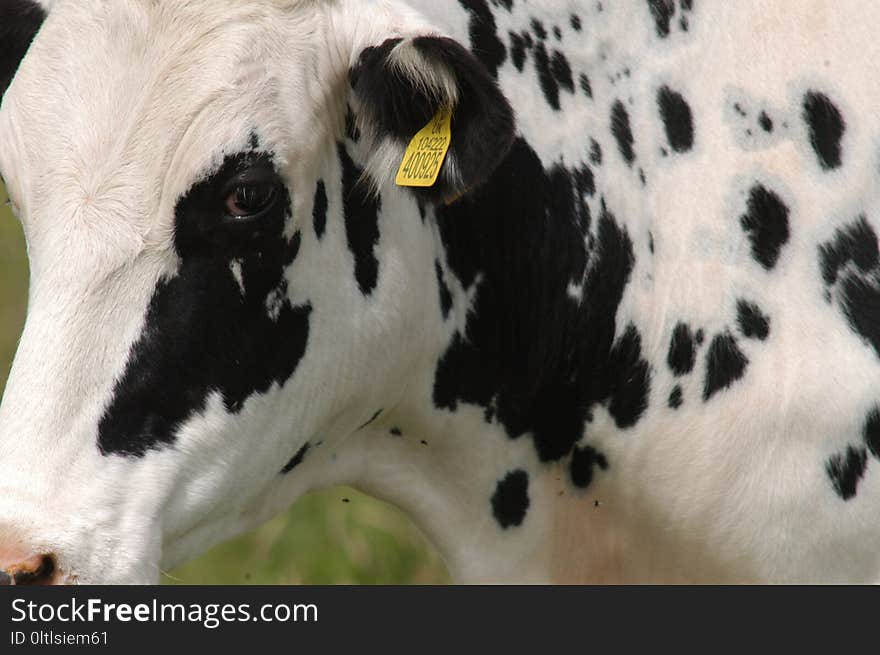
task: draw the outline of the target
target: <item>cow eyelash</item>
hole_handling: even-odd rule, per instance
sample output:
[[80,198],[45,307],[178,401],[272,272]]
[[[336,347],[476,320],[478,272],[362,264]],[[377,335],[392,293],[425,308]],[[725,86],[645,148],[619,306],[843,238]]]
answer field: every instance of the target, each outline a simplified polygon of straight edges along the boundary
[[224,210],[228,217],[235,220],[251,220],[261,217],[274,208],[281,195],[280,190],[281,183],[274,171],[270,168],[258,165],[247,169],[235,175],[223,185],[222,194]]

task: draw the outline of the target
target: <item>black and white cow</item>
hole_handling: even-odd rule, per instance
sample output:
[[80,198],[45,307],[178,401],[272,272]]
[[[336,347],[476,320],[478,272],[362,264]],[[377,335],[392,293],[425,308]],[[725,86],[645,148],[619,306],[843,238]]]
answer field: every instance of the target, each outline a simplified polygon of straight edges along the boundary
[[[458,581],[874,581],[880,578],[880,160],[880,4],[854,0],[607,0],[557,1],[171,0],[3,0],[0,6],[0,86],[13,77],[0,109],[0,169],[27,236],[32,274],[29,314],[0,417],[0,582],[139,583],[272,516],[310,489],[346,482],[403,507],[433,539]],[[452,146],[435,185],[419,190],[394,185],[406,144],[443,107],[452,108]]]

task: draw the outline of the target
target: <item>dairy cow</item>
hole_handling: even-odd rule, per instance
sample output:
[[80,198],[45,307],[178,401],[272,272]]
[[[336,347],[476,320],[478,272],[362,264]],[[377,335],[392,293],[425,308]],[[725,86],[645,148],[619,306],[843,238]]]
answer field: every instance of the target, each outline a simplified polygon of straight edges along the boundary
[[[0,12],[0,107],[0,171],[27,236],[32,274],[29,312],[0,415],[0,583],[149,583],[171,567],[274,515],[310,489],[348,483],[402,507],[438,546],[456,580],[467,582],[813,582],[874,581],[880,574],[880,145],[879,6],[857,0],[748,0],[418,1],[175,0],[4,0]],[[426,186],[400,186],[396,178],[414,135],[449,115],[448,148]]]

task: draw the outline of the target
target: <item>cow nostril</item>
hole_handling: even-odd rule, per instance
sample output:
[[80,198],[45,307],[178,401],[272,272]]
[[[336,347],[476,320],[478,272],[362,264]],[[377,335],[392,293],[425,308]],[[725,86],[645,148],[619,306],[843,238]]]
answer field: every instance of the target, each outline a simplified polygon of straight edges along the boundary
[[40,585],[51,584],[55,571],[55,561],[50,555],[38,555],[8,567],[5,571],[0,571],[0,585]]

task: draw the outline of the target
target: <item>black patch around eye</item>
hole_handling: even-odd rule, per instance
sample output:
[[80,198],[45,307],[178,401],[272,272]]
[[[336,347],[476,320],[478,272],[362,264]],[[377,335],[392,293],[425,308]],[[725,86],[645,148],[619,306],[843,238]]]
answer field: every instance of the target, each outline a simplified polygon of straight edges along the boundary
[[[292,306],[288,298],[285,270],[295,259],[302,239],[299,231],[289,240],[284,235],[284,225],[290,214],[289,197],[285,197],[280,213],[261,225],[255,238],[246,238],[246,247],[211,240],[209,206],[222,213],[222,206],[207,190],[219,189],[223,182],[212,177],[195,185],[179,202],[175,212],[176,238],[181,264],[175,276],[159,281],[148,307],[141,335],[132,347],[125,370],[115,386],[113,396],[99,424],[98,447],[103,455],[143,456],[150,450],[173,444],[181,424],[205,409],[208,396],[217,392],[227,413],[239,413],[250,396],[267,392],[274,385],[283,385],[293,375],[307,347],[311,305]],[[226,180],[228,163],[244,161],[242,156],[228,159],[218,174]]]
[[509,473],[497,483],[495,491],[491,499],[491,504],[494,517],[502,529],[521,525],[526,515],[530,502],[528,494],[529,476],[524,470],[519,469]]
[[774,268],[780,255],[782,247],[787,243],[790,235],[789,226],[789,209],[777,194],[760,184],[756,184],[750,191],[747,203],[747,212],[740,217],[740,224],[751,242],[753,258],[768,271]]
[[803,118],[808,127],[810,143],[818,159],[820,166],[823,170],[832,170],[840,167],[842,162],[841,142],[846,126],[841,112],[831,100],[824,94],[815,91],[811,91],[805,94],[803,102]]
[[[182,257],[193,255],[236,257],[258,250],[264,242],[280,232],[290,206],[290,197],[277,175],[269,155],[265,153],[248,152],[227,156],[218,171],[196,184],[179,200],[176,214],[178,218],[175,222],[175,248]],[[238,217],[229,215],[226,206],[226,198],[242,185],[249,184],[280,190],[276,200],[266,209],[253,216]]]

